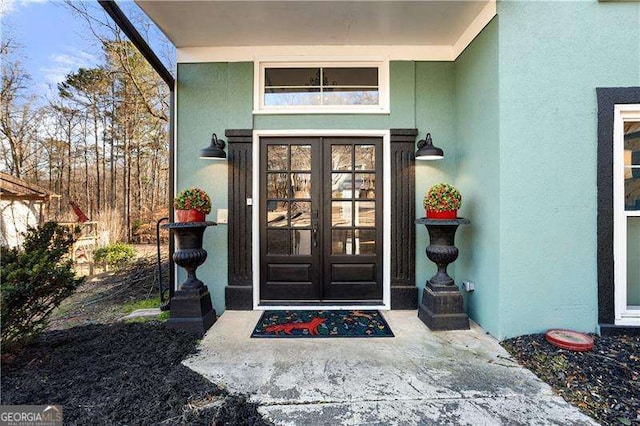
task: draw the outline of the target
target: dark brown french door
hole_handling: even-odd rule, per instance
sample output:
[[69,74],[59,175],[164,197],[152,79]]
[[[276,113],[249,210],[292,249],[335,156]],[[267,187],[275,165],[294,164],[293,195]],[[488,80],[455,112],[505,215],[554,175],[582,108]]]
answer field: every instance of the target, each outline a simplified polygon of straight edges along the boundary
[[260,139],[260,298],[262,303],[328,303],[353,302],[380,303],[382,299],[382,138],[342,137],[266,137]]

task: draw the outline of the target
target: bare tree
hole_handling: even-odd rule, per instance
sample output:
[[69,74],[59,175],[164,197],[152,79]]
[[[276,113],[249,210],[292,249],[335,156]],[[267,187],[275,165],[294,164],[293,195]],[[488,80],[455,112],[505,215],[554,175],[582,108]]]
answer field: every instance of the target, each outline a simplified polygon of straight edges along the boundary
[[8,171],[18,177],[22,177],[26,172],[25,168],[28,161],[35,151],[34,146],[37,139],[37,134],[39,118],[39,112],[34,106],[35,96],[28,93],[27,89],[31,78],[23,69],[21,63],[15,56],[16,47],[11,39],[5,39],[0,46],[2,78],[2,85],[0,91],[0,133],[2,137],[2,152],[9,155],[4,155],[5,167]]
[[34,106],[41,100],[29,93],[29,78],[15,58],[11,57],[12,45],[6,41],[2,44],[3,76],[0,129],[2,138],[0,150],[4,163],[0,167],[14,174],[42,184],[62,196],[63,214],[69,212],[68,201],[75,201],[92,216],[115,218],[124,228],[118,233],[130,241],[134,224],[154,222],[158,214],[166,214],[168,188],[168,143],[169,89],[131,43],[124,38],[120,31],[101,11],[93,8],[94,3],[68,2],[69,6],[86,22],[101,54],[99,63],[91,67],[72,70],[58,86],[56,95],[41,109]]

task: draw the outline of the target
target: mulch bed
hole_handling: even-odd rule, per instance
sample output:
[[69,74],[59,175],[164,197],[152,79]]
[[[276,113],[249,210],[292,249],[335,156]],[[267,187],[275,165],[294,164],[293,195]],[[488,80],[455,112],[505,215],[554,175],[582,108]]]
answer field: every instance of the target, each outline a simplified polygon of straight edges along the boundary
[[640,423],[640,336],[594,336],[595,348],[590,352],[574,352],[557,348],[546,341],[543,334],[521,336],[503,341],[502,346],[524,366],[532,371],[566,400],[579,408],[584,412],[603,424],[618,425],[635,425]]
[[[91,277],[87,277],[84,283],[75,291],[73,295],[66,299],[53,314],[50,320],[49,329],[63,329],[82,325],[112,323],[124,315],[122,308],[125,303],[158,297],[159,293],[157,279],[157,265],[155,255],[142,256],[131,264],[110,272],[101,273]],[[169,282],[169,270],[168,257],[164,256],[162,263],[163,282],[166,287]]]
[[256,405],[248,402],[244,396],[232,395],[181,364],[182,359],[196,350],[196,340],[190,335],[173,331],[157,323],[116,324],[91,325],[47,332],[35,343],[27,347],[10,362],[2,366],[1,404],[62,404],[65,424],[114,424],[267,425],[258,413]]

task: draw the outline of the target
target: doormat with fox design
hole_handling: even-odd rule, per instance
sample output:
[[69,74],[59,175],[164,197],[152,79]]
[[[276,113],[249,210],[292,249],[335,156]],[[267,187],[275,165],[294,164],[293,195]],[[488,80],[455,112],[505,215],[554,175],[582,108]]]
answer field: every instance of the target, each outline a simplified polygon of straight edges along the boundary
[[280,338],[309,337],[313,338],[332,337],[395,337],[389,326],[378,310],[297,310],[277,311],[264,311],[251,336],[255,338]]

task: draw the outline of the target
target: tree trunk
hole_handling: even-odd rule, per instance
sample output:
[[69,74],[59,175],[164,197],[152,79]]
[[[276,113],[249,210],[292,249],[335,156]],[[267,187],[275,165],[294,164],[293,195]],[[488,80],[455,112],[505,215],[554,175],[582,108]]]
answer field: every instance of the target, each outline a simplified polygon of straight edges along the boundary
[[97,100],[94,96],[92,103],[92,112],[94,128],[94,147],[95,157],[96,179],[96,208],[99,213],[101,210],[101,183],[99,149],[98,124],[98,113],[96,104]]

